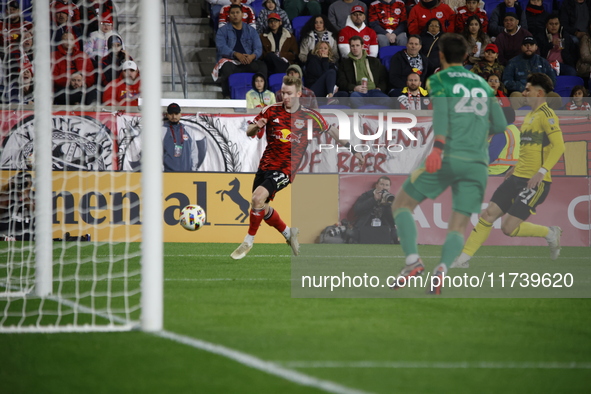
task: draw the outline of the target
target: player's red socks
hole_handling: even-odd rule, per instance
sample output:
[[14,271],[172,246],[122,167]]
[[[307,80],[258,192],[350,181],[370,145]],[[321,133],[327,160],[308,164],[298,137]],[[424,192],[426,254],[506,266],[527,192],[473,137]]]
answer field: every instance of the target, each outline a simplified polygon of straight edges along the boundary
[[249,219],[250,217],[249,224],[248,235],[255,236],[265,215],[264,208],[260,208],[258,209],[251,209],[250,212]]
[[271,207],[270,206],[269,211],[265,217],[265,221],[268,225],[273,227],[277,229],[279,232],[283,233],[287,226],[280,217],[278,213]]

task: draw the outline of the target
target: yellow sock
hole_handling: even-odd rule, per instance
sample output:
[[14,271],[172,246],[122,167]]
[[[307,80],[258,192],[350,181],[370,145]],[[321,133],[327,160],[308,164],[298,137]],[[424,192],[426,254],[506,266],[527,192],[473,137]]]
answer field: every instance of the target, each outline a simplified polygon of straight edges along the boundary
[[548,227],[530,223],[528,222],[522,222],[511,234],[512,237],[539,237],[543,238],[547,236],[549,232],[549,228]]
[[464,248],[462,252],[472,257],[480,247],[488,238],[492,229],[492,224],[481,218],[479,218],[479,222],[475,227],[466,241]]

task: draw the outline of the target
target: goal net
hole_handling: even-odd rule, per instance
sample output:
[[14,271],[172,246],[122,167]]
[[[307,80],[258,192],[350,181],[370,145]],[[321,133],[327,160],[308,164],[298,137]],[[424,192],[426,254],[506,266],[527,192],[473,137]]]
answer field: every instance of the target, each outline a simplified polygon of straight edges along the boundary
[[[0,156],[0,332],[122,331],[137,328],[152,331],[162,329],[162,249],[161,154],[160,62],[142,62],[142,59],[160,59],[160,19],[162,2],[147,0],[99,0],[33,2],[26,0],[3,2],[2,18],[0,92],[1,141]],[[123,171],[121,158],[135,157],[135,171]],[[132,140],[140,131],[145,135],[140,146]],[[142,110],[137,103],[141,94]]]

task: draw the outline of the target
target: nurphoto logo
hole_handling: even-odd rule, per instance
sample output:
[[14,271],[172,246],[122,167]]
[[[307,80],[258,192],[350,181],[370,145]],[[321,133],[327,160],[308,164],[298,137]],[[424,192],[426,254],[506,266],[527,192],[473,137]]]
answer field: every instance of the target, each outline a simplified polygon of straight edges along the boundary
[[[319,144],[319,150],[347,150],[351,152],[368,152],[373,149],[377,150],[384,149],[393,153],[400,152],[405,148],[399,144],[393,144],[375,143],[374,141],[379,140],[385,132],[386,141],[392,141],[393,130],[401,130],[411,141],[416,141],[417,137],[409,130],[417,125],[417,117],[410,113],[388,111],[384,119],[384,112],[378,112],[378,126],[377,131],[373,134],[367,134],[363,133],[360,127],[360,117],[358,112],[354,112],[352,126],[350,118],[345,112],[337,109],[320,109],[321,115],[330,114],[336,116],[338,124],[339,134],[339,140],[343,141],[347,141],[351,140],[352,130],[355,137],[363,143],[353,144],[347,147],[340,147],[335,144]],[[313,140],[313,133],[312,120],[309,118],[307,126],[307,136],[308,140]],[[407,119],[410,121],[400,123],[400,119]]]

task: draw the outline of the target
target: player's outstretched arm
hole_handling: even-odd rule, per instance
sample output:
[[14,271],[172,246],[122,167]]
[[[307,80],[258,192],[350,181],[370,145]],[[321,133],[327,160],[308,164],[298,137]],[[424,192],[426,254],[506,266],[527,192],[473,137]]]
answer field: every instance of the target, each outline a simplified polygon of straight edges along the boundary
[[249,124],[247,128],[247,135],[250,137],[256,135],[259,130],[263,128],[266,124],[268,119],[264,118],[260,118],[254,123]]

